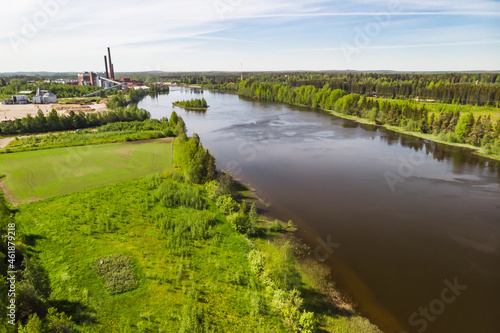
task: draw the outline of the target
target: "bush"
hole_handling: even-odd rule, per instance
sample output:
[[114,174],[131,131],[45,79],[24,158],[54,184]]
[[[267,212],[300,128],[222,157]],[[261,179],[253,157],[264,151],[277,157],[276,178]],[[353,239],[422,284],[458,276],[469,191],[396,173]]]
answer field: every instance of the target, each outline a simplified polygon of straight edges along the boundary
[[44,333],[43,324],[42,320],[35,314],[34,314],[29,317],[27,324],[25,325],[27,326],[23,326],[20,322],[18,328],[18,333]]
[[238,203],[229,195],[222,195],[218,197],[216,201],[216,205],[219,209],[222,212],[226,215],[229,215],[235,213],[238,209]]
[[181,183],[177,183],[171,180],[167,180],[161,184],[158,190],[157,195],[157,199],[166,207],[174,207],[183,206],[201,210],[206,208],[206,203],[202,192],[195,186],[191,184]]
[[101,258],[94,261],[94,270],[96,274],[102,276],[104,279],[104,287],[110,294],[118,294],[130,291],[136,289],[139,285],[129,258],[122,254],[113,254],[106,257]]
[[219,196],[221,192],[221,190],[220,186],[218,182],[214,180],[211,181],[204,184],[204,188],[209,198],[215,201]]
[[48,331],[51,333],[71,333],[76,332],[73,322],[71,321],[71,317],[66,316],[65,312],[60,313],[59,314],[55,308],[49,308],[47,317],[46,319],[49,329]]
[[253,249],[248,255],[248,257],[251,270],[256,276],[260,276],[264,270],[265,262],[265,258],[261,251]]
[[276,232],[280,232],[280,231],[284,230],[284,226],[281,224],[279,220],[275,219],[271,227],[271,230]]
[[241,233],[246,233],[250,226],[250,222],[248,216],[244,215],[240,213],[236,213],[229,215],[227,218],[228,222],[232,225],[235,230]]

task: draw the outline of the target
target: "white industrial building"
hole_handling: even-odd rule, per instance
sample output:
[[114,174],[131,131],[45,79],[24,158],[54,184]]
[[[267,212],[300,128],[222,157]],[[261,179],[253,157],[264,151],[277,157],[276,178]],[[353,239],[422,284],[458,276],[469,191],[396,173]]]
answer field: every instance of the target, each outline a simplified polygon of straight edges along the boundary
[[12,99],[3,100],[2,103],[5,104],[28,104],[32,103],[37,104],[54,104],[58,102],[56,95],[47,90],[41,90],[38,88],[35,95],[31,101],[27,95],[33,94],[33,91],[23,91],[19,92],[19,95],[15,95],[10,98]]
[[46,104],[57,103],[58,101],[56,95],[47,90],[40,90],[38,87],[37,92],[37,93],[33,98],[33,103],[36,104]]

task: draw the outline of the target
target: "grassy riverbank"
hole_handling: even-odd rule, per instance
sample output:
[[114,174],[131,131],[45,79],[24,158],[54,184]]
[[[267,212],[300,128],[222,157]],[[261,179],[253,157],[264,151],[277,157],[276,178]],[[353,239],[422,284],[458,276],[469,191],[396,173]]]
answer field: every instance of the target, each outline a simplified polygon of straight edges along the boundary
[[[189,139],[181,132],[175,143],[175,169],[164,170],[172,166],[170,161],[139,158],[139,162],[154,165],[165,171],[143,178],[136,166],[127,174],[127,180],[110,185],[111,174],[103,174],[104,186],[87,189],[77,188],[40,201],[22,204],[14,210],[0,201],[8,219],[2,219],[1,232],[5,233],[7,221],[14,221],[17,229],[15,269],[19,271],[17,285],[18,310],[17,317],[20,332],[33,331],[34,327],[52,331],[79,332],[292,332],[378,332],[377,328],[361,317],[345,302],[327,281],[328,272],[320,264],[298,254],[290,235],[293,226],[258,216],[254,207],[244,200],[251,200],[250,190],[236,188],[230,177],[224,174],[216,176],[214,160],[196,137]],[[81,156],[64,176],[64,185],[80,180],[87,186],[90,179],[81,173],[97,168],[87,163],[104,160],[98,155],[88,161],[86,156]],[[88,146],[85,154],[107,153],[119,159],[130,155],[130,147],[120,148],[122,144]],[[41,151],[0,155],[0,172],[12,166],[7,157],[43,154],[53,159],[68,147]],[[0,291],[5,292],[6,268],[1,266]],[[40,189],[40,184],[27,182],[33,193]],[[37,164],[23,157],[35,174]],[[2,241],[2,257],[7,254],[7,243]],[[0,307],[5,310],[6,304],[2,297]],[[145,146],[139,142],[126,145]],[[50,165],[43,161],[39,165]]]

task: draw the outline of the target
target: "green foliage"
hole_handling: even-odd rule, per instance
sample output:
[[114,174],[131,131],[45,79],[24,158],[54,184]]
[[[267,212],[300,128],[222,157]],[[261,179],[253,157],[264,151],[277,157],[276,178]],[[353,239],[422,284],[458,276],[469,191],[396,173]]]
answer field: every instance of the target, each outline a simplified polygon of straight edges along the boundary
[[254,275],[259,276],[263,273],[265,264],[265,258],[262,252],[256,249],[254,249],[248,254],[248,258],[251,270]]
[[275,232],[279,232],[285,229],[285,228],[281,222],[279,220],[275,219],[273,223],[272,222],[271,230]]
[[192,303],[190,304],[186,304],[183,308],[181,319],[182,318],[180,329],[178,333],[208,333],[213,331],[209,328],[209,324],[208,319],[203,308],[196,303]]
[[174,143],[174,160],[176,165],[182,169],[186,178],[196,183],[201,184],[214,179],[216,174],[215,159],[206,148],[205,150],[196,135],[188,139],[185,135],[181,135]]
[[175,253],[181,254],[187,252],[194,240],[202,240],[211,238],[215,232],[213,228],[216,224],[217,220],[215,216],[212,212],[204,210],[200,211],[196,211],[181,209],[174,212],[163,213],[157,215],[157,224],[162,236],[161,238],[166,240],[166,246]]
[[76,132],[67,132],[56,134],[40,135],[14,140],[7,147],[11,152],[68,147],[98,144],[131,141],[148,140],[162,138],[168,136],[172,136],[172,132],[169,130],[168,123],[153,119],[149,119],[145,121],[122,122],[112,123],[98,127],[95,131],[87,130]]
[[256,207],[254,203],[253,202],[248,213],[249,223],[249,228],[247,231],[248,234],[252,236],[256,234],[256,231],[258,219],[258,215]]
[[18,329],[18,333],[44,333],[44,326],[42,321],[36,314],[32,314],[29,318],[27,323],[26,326],[22,326],[22,322],[21,325],[20,323]]
[[[366,93],[373,91],[378,93],[379,89],[385,89],[385,83],[375,84],[369,90],[353,88],[354,84],[363,86],[353,81],[351,86],[336,83],[332,85],[330,80],[316,80],[324,84],[310,84],[311,80],[306,80],[274,83],[269,77],[263,78],[258,77],[240,83],[239,94],[245,96],[267,100],[277,101],[334,111],[345,115],[367,119],[381,125],[387,125],[400,127],[406,131],[436,135],[442,140],[450,142],[468,143],[477,147],[483,147],[485,152],[490,153],[495,152],[491,148],[496,138],[500,139],[500,134],[491,122],[490,116],[499,110],[490,110],[489,106],[480,107],[467,105],[479,95],[458,98],[464,106],[458,105],[432,103],[427,105],[413,100],[400,100],[372,98]],[[443,89],[447,85],[434,84],[422,85],[423,89]],[[487,99],[494,96],[481,95],[485,104]],[[500,100],[494,97],[494,105],[500,106]],[[392,93],[386,97],[394,98],[396,94]],[[478,113],[477,120],[472,112]],[[500,92],[500,86],[493,89]],[[344,82],[353,78],[344,78]]]
[[139,283],[135,275],[135,273],[129,258],[122,254],[113,254],[102,258],[96,259],[93,264],[94,270],[96,274],[103,277],[104,281],[103,287],[111,294],[119,294],[133,290],[138,287]]
[[230,215],[234,213],[238,210],[238,203],[233,199],[231,195],[230,195],[224,194],[226,195],[220,195],[216,200],[216,205],[219,209],[222,212],[227,215]]
[[48,328],[48,332],[53,333],[70,333],[77,332],[74,327],[74,323],[71,320],[71,316],[68,317],[64,312],[60,313],[54,308],[49,308],[47,316],[45,320],[46,320]]
[[[322,91],[326,86],[330,91],[339,90],[360,95],[375,96],[393,99],[418,99],[465,105],[483,105],[498,106],[500,102],[500,96],[499,73],[493,73],[476,74],[460,73],[418,74],[406,73],[295,73],[286,77],[283,73],[259,74],[239,83],[239,93],[248,96],[252,96],[262,99],[271,99],[294,104],[302,104],[314,107],[323,103],[328,96],[327,91]],[[304,96],[304,92],[309,90],[309,96]],[[223,78],[215,78],[220,82]],[[308,87],[301,91],[302,87]],[[286,92],[287,89],[294,92]],[[226,82],[231,79],[225,78]]]
[[456,127],[455,133],[460,143],[461,142],[465,142],[467,138],[471,132],[474,124],[474,117],[472,113],[466,113],[460,117],[460,119]]
[[58,131],[80,129],[98,126],[114,122],[142,121],[150,118],[150,113],[143,109],[139,109],[135,105],[125,108],[116,108],[115,110],[98,112],[86,113],[81,112],[77,113],[70,111],[68,115],[64,114],[60,115],[53,109],[47,117],[40,110],[34,118],[29,114],[25,117],[20,119],[4,121],[0,122],[0,134],[6,134],[11,135],[16,134],[40,132]]
[[208,104],[204,98],[200,99],[195,99],[184,101],[177,101],[173,103],[173,105],[181,107],[188,109],[204,109],[208,108]]
[[208,206],[203,196],[202,189],[187,183],[179,183],[169,180],[164,181],[158,189],[157,198],[161,204],[167,207],[176,207],[181,206],[190,207],[196,209],[204,209]]
[[221,188],[218,182],[214,180],[207,182],[204,184],[204,188],[207,195],[210,199],[216,201],[221,193]]
[[226,217],[231,226],[232,225],[234,229],[240,233],[247,233],[247,231],[250,227],[250,221],[247,215],[241,214],[239,211],[238,213],[234,213]]
[[217,179],[220,189],[220,194],[222,194],[235,195],[237,191],[236,190],[235,183],[233,178],[230,174],[225,172],[220,172],[217,178]]

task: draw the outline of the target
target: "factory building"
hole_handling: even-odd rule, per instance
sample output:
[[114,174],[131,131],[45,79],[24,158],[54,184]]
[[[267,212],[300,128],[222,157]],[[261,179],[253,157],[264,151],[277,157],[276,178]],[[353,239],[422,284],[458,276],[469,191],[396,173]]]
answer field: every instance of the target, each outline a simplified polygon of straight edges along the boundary
[[97,77],[95,73],[91,72],[83,72],[78,74],[78,85],[85,86],[95,86]]
[[41,90],[38,88],[35,95],[31,101],[28,95],[32,95],[33,91],[21,91],[19,95],[15,95],[10,98],[12,99],[3,100],[1,104],[31,104],[29,103],[38,104],[54,104],[58,102],[56,95],[47,90]]
[[49,91],[45,90],[40,90],[38,87],[37,92],[37,93],[33,98],[33,103],[36,104],[49,104],[54,103],[54,104],[58,102],[56,95],[55,95]]

